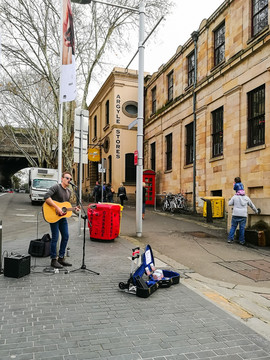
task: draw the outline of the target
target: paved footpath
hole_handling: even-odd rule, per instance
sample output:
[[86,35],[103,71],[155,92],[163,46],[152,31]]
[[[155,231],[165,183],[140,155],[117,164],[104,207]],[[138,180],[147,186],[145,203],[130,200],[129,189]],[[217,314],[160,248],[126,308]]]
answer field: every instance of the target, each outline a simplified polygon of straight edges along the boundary
[[[221,309],[182,283],[166,288],[159,289],[146,300],[118,290],[118,282],[128,280],[130,269],[130,257],[133,244],[127,240],[120,237],[111,242],[90,241],[88,230],[86,234],[85,262],[86,268],[101,273],[97,275],[87,270],[81,270],[82,260],[83,236],[78,236],[78,225],[75,218],[70,221],[70,240],[72,269],[78,269],[78,271],[66,273],[62,271],[55,273],[48,272],[49,258],[32,259],[32,267],[31,274],[18,279],[0,276],[0,359],[35,360],[43,359],[62,360],[86,360],[90,359],[131,360],[147,359],[164,360],[189,360],[193,359],[246,360],[251,359],[270,360],[270,341],[257,333],[229,313]],[[27,253],[29,240],[21,239],[3,244],[3,250],[10,252]]]

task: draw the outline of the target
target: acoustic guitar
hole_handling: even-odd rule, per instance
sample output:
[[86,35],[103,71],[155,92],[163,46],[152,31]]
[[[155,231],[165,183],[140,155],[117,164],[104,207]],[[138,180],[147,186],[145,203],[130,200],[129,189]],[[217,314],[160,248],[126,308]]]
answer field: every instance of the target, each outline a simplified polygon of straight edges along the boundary
[[73,210],[76,208],[74,206],[73,208],[69,202],[60,202],[54,201],[62,210],[65,213],[62,215],[57,214],[55,209],[54,207],[49,205],[45,202],[44,201],[42,209],[44,220],[49,223],[55,223],[61,219],[63,218],[67,218],[71,217],[72,213],[72,209]]

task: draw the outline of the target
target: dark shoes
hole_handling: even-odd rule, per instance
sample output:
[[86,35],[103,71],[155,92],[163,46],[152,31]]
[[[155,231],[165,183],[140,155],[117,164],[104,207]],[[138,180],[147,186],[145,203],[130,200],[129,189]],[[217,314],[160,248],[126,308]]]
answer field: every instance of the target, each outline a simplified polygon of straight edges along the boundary
[[58,259],[52,259],[51,262],[51,267],[58,269],[64,268],[62,267],[64,266],[60,264],[57,260]]
[[233,243],[234,240],[230,239],[228,239],[227,242],[229,243]]
[[65,258],[60,258],[59,256],[58,261],[58,263],[61,265],[65,267],[71,266],[73,265],[65,261]]
[[71,266],[73,265],[65,261],[65,258],[58,258],[58,260],[56,259],[52,259],[51,262],[51,267],[58,269],[62,269],[64,267]]

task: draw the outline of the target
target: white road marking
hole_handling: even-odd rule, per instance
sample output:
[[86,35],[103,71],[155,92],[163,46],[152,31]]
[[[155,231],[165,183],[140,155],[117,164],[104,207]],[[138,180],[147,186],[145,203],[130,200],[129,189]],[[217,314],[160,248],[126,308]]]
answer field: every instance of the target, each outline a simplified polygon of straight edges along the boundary
[[16,216],[21,217],[33,217],[37,215],[32,214],[16,214]]
[[23,220],[22,223],[40,223],[40,221],[34,220]]

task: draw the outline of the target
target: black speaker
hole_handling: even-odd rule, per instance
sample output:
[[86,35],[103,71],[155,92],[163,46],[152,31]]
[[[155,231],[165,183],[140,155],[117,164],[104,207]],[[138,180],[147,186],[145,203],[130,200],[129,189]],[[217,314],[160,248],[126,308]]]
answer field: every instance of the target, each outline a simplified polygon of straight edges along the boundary
[[4,276],[15,278],[19,278],[29,274],[30,272],[30,261],[31,257],[28,255],[12,255],[4,258]]

